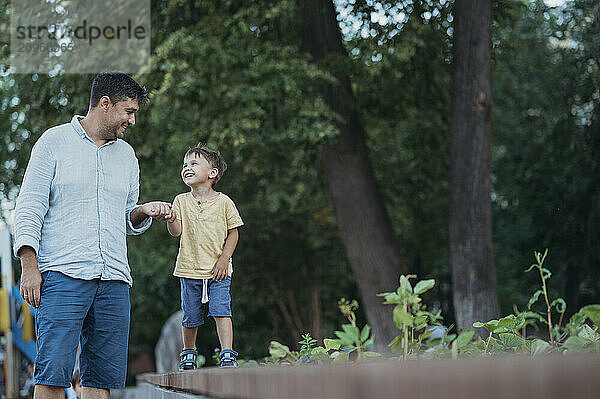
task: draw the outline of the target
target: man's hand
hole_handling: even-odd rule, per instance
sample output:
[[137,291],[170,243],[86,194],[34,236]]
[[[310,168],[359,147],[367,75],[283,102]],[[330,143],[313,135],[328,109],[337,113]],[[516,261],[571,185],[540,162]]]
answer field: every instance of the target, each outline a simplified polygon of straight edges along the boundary
[[223,280],[227,277],[228,273],[229,265],[229,259],[226,257],[221,256],[217,261],[214,266],[211,272],[212,274],[212,278],[217,281],[221,281]]
[[144,203],[141,207],[144,214],[155,219],[159,221],[169,220],[173,218],[174,213],[171,208],[171,204],[165,202],[157,201]]
[[35,308],[39,307],[41,296],[41,289],[42,279],[40,271],[39,273],[37,258],[34,250],[30,247],[22,247],[19,252],[22,270],[21,274],[20,293],[24,300],[30,305]]

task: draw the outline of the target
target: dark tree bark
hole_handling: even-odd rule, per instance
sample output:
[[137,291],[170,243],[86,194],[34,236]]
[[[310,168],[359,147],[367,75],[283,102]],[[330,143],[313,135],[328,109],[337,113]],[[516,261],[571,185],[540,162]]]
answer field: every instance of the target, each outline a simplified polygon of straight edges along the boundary
[[[392,291],[397,288],[399,275],[406,271],[389,218],[379,193],[367,150],[364,131],[360,123],[348,75],[344,71],[328,69],[338,80],[338,84],[323,86],[323,97],[332,110],[345,121],[339,124],[340,133],[335,143],[323,146],[321,150],[321,160],[349,262],[359,288],[365,313],[375,335],[376,349],[380,351],[388,351],[387,344],[399,333],[392,322],[392,306],[382,305],[382,299],[375,294],[386,291]],[[332,58],[347,57],[337,22],[334,5],[331,0],[297,0],[302,15],[302,46],[312,57],[314,62],[326,68],[325,61]]]
[[453,297],[457,327],[462,329],[471,328],[474,321],[485,321],[497,317],[499,312],[496,288],[496,276],[493,252],[490,192],[490,155],[492,120],[491,47],[491,0],[456,0],[454,6],[453,85],[453,114],[451,148],[449,237],[453,282]]

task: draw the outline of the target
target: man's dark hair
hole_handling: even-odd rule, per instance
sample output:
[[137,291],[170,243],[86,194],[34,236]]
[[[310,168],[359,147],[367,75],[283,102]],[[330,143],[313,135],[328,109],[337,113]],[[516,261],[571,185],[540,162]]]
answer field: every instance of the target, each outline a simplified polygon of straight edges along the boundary
[[137,100],[139,105],[145,104],[148,99],[146,88],[139,85],[135,80],[125,73],[117,71],[106,71],[99,74],[95,77],[92,85],[90,101],[90,108],[96,107],[103,96],[108,96],[114,105],[120,101],[131,99]]
[[225,172],[227,168],[227,164],[222,156],[219,151],[212,150],[198,143],[198,146],[191,148],[186,152],[185,157],[187,158],[189,155],[194,154],[199,157],[201,156],[205,158],[212,168],[216,168],[219,172],[212,183],[212,187],[219,181]]

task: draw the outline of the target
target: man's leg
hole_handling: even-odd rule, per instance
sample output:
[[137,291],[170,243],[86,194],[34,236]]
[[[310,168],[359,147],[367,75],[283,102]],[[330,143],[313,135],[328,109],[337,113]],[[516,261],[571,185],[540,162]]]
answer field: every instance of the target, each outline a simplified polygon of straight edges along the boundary
[[100,281],[94,297],[94,301],[84,321],[81,336],[80,372],[84,399],[88,394],[101,396],[87,396],[93,398],[99,397],[104,398],[109,389],[117,389],[124,388],[126,379],[130,305],[128,284],[120,281]]
[[40,305],[37,310],[36,318],[37,351],[35,363],[34,380],[36,385],[35,392],[35,398],[54,398],[53,392],[60,392],[64,398],[64,388],[70,386],[81,329],[84,318],[92,302],[97,285],[95,281],[90,281],[75,279],[54,271],[43,273]]
[[214,317],[216,325],[218,335],[221,346],[221,350],[233,349],[233,329],[232,324],[231,317]]
[[65,388],[60,386],[36,385],[34,389],[34,399],[65,399]]
[[198,327],[188,327],[182,326],[182,330],[183,348],[184,350],[188,349],[192,349],[195,350],[196,348],[196,340]]
[[[82,397],[79,399],[109,399],[110,397],[110,390],[106,389],[87,387],[82,387]],[[64,398],[64,394],[63,392],[63,396]]]

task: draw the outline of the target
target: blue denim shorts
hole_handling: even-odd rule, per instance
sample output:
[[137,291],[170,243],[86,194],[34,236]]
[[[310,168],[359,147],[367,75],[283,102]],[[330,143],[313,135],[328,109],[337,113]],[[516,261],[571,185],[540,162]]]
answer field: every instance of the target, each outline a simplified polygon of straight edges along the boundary
[[124,388],[127,368],[127,354],[130,316],[129,284],[119,281],[84,280],[72,278],[55,271],[42,272],[41,298],[35,321],[37,340],[37,353],[35,363],[34,384],[69,387],[72,378],[78,344],[81,343],[80,368],[82,386],[109,389]]
[[[231,317],[231,299],[230,292],[231,278],[228,277],[221,281],[210,279],[205,280],[199,279],[180,278],[181,294],[181,305],[183,312],[182,326],[191,328],[201,326],[204,322],[204,314],[208,304],[208,316],[213,317]],[[202,304],[203,288],[205,283],[208,293],[208,303]]]

